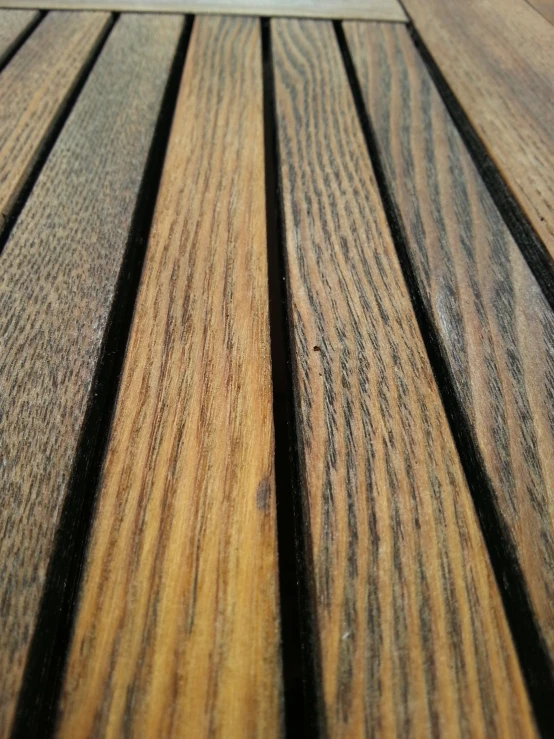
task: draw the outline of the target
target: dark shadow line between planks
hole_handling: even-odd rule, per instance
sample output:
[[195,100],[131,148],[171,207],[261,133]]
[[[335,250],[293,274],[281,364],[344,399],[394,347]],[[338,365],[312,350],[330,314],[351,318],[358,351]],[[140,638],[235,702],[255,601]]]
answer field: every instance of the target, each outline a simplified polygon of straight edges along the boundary
[[413,42],[429,73],[474,163],[498,210],[526,261],[550,306],[554,311],[554,260],[531,224],[525,213],[489,154],[485,145],[479,136],[414,25],[410,22],[407,27]]
[[97,488],[106,452],[133,315],[174,113],[194,18],[190,15],[185,22],[168,78],[134,211],[133,219],[101,350],[90,392],[90,399],[81,431],[78,447],[49,565],[35,628],[29,651],[11,735],[12,739],[46,739],[54,734],[58,708],[77,607],[84,565],[95,508]]
[[321,672],[321,661],[315,609],[315,588],[307,511],[302,492],[299,435],[295,414],[294,357],[292,342],[287,281],[287,260],[284,240],[274,77],[270,25],[270,20],[264,17],[261,21],[264,104],[264,119],[268,282],[275,445],[275,464],[280,605],[285,717],[285,734],[288,738],[297,737],[307,738],[325,735]]
[[13,58],[18,52],[36,29],[45,17],[48,12],[43,10],[38,12],[38,14],[36,18],[28,24],[14,41],[12,45],[8,50],[0,62],[0,73],[5,69]]
[[539,730],[545,736],[552,735],[552,705],[554,701],[554,679],[546,646],[533,612],[511,535],[495,504],[495,494],[477,446],[470,422],[455,392],[453,380],[438,333],[420,292],[414,267],[410,257],[402,219],[393,195],[389,188],[375,133],[368,113],[365,108],[361,90],[342,25],[337,21],[334,25],[355,104],[402,271],[440,395],[478,517],[492,567],[502,599],[505,612]]
[[104,29],[97,40],[92,52],[80,71],[76,81],[67,98],[61,105],[50,127],[40,144],[33,163],[17,196],[14,203],[6,216],[3,228],[0,231],[0,257],[2,252],[36,182],[83,88],[86,83],[93,68],[102,51],[117,20],[119,14],[112,14]]

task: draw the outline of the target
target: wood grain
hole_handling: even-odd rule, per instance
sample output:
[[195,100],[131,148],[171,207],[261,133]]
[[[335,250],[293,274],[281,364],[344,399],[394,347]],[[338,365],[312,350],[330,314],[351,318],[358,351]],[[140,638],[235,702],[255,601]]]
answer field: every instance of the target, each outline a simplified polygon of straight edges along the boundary
[[548,23],[528,4],[519,0],[405,0],[404,4],[419,33],[488,151],[550,255],[554,257],[554,85],[554,66],[551,61],[554,44],[554,27]]
[[390,25],[344,24],[367,109],[370,114],[385,166],[389,186],[401,215],[421,292],[449,364],[459,402],[467,414],[508,534],[514,541],[531,599],[554,665],[554,408],[554,317],[519,250],[498,213],[405,28]]
[[14,49],[22,37],[27,31],[31,25],[37,21],[39,11],[8,10],[0,10],[0,67]]
[[331,23],[272,21],[281,173],[303,485],[311,531],[316,606],[321,652],[325,720],[328,736],[531,736],[534,729],[524,685],[481,533],[396,256]]
[[277,553],[267,284],[261,43],[259,23],[252,19],[196,18],[171,135],[105,466],[63,697],[59,736],[180,736],[271,737],[280,733],[281,671],[279,647]]
[[177,17],[125,16],[118,21],[61,134],[6,245],[0,260],[0,486],[2,493],[0,517],[0,737],[8,735],[58,521],[68,484],[90,391],[144,167],[172,58],[183,22]]
[[233,0],[3,0],[4,6],[14,8],[25,8],[97,10],[107,10],[125,12],[158,12],[208,14],[233,14],[255,16],[293,16],[323,18],[341,18],[406,22],[407,18],[398,0],[241,0],[237,3]]
[[109,13],[63,13],[53,12],[48,15],[0,76],[0,232],[33,166],[41,152],[44,141],[52,129],[79,77],[81,71],[102,37],[110,18]]
[[554,24],[554,0],[527,0],[541,15],[551,23]]

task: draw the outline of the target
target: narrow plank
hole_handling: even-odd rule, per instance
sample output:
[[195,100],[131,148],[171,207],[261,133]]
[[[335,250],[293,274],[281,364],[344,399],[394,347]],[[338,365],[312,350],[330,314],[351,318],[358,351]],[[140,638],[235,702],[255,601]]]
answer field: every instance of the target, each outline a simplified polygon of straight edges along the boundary
[[241,0],[237,2],[231,0],[4,0],[5,7],[20,8],[103,10],[126,12],[157,12],[208,14],[233,14],[255,16],[287,16],[325,18],[340,18],[405,22],[407,18],[398,0]]
[[272,411],[267,286],[261,45],[259,21],[208,17],[195,20],[171,136],[99,496],[99,502],[66,678],[58,736],[250,736],[271,737],[280,733],[281,669],[279,648],[278,593]]
[[294,358],[302,472],[311,532],[316,608],[323,676],[323,704],[329,737],[372,735],[531,736],[535,731],[519,666],[473,507],[396,256],[331,23],[273,21],[277,115]]
[[423,299],[432,317],[454,380],[457,396],[469,419],[506,528],[516,546],[522,570],[554,666],[554,430],[551,401],[554,397],[554,317],[518,248],[497,211],[405,28],[388,25],[347,23],[345,29],[366,104],[384,160],[388,182],[400,212]]
[[33,23],[37,22],[39,11],[8,10],[0,10],[0,67]]
[[550,254],[554,258],[554,105],[554,66],[551,61],[554,44],[554,27],[548,23],[528,4],[519,0],[405,0],[404,4],[422,38],[486,147],[490,155]]
[[53,12],[48,15],[28,41],[16,55],[0,76],[0,233],[33,165],[41,152],[43,143],[55,124],[66,101],[77,83],[81,71],[102,38],[110,18],[109,13],[61,13]]
[[554,24],[554,0],[527,0],[543,17],[551,23]]
[[174,17],[126,16],[119,20],[57,142],[10,237],[0,260],[0,487],[3,496],[0,511],[0,601],[2,605],[0,631],[0,737],[8,736],[60,512],[66,492],[99,352],[127,240],[130,223],[167,76],[183,21]]

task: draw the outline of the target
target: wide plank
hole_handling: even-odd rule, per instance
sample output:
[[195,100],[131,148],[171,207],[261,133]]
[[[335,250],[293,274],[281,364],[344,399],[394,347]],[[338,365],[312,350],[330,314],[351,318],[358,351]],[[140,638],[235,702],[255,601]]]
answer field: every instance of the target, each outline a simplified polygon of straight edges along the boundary
[[39,15],[38,11],[16,10],[0,10],[0,67],[3,65],[6,59],[12,52],[24,35],[33,24],[37,22]]
[[78,80],[84,66],[105,34],[110,18],[109,13],[53,12],[48,15],[0,76],[0,233],[33,165],[36,161],[48,136]]
[[554,315],[493,203],[405,28],[384,24],[347,23],[345,29],[367,109],[371,117],[390,188],[401,217],[421,293],[448,362],[460,406],[465,413],[493,490],[506,534],[513,543],[554,669],[554,430],[553,418],[554,380]]
[[57,736],[269,737],[280,735],[281,683],[272,408],[267,285],[261,42],[259,22],[252,19],[196,18],[168,148],[100,491],[67,673]]
[[91,401],[91,386],[128,238],[128,234],[166,80],[183,22],[180,17],[128,16],[119,19],[10,236],[0,260],[0,566],[0,737],[8,736],[62,506],[65,498],[87,404]]
[[302,481],[309,524],[322,681],[323,722],[329,736],[533,736],[534,726],[518,662],[476,516],[399,265],[332,25],[320,22],[272,21],[277,118],[294,367]]
[[550,257],[554,257],[554,100],[554,66],[551,61],[554,44],[554,27],[545,21],[528,3],[517,0],[405,0],[404,4],[417,30],[481,139],[495,164],[545,246]]
[[236,2],[232,0],[3,0],[5,7],[22,8],[110,10],[124,12],[158,12],[209,14],[233,14],[255,16],[289,16],[323,18],[340,18],[405,22],[407,18],[398,0],[240,0]]

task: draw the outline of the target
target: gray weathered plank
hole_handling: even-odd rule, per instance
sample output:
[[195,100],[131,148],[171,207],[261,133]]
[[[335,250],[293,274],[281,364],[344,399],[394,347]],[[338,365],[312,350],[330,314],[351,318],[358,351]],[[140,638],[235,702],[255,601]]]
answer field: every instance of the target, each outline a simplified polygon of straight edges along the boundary
[[30,26],[35,23],[39,15],[38,11],[14,10],[0,10],[0,65],[2,65],[6,58],[12,51]]
[[86,407],[91,400],[91,385],[125,248],[139,188],[169,70],[183,22],[182,17],[126,16],[118,21],[59,138],[8,241],[1,258],[0,287],[0,555],[0,737],[8,736],[62,504],[65,498]]
[[42,149],[44,142],[64,108],[65,103],[78,81],[84,66],[105,34],[110,17],[109,13],[53,12],[48,15],[0,75],[0,232],[28,176]]

